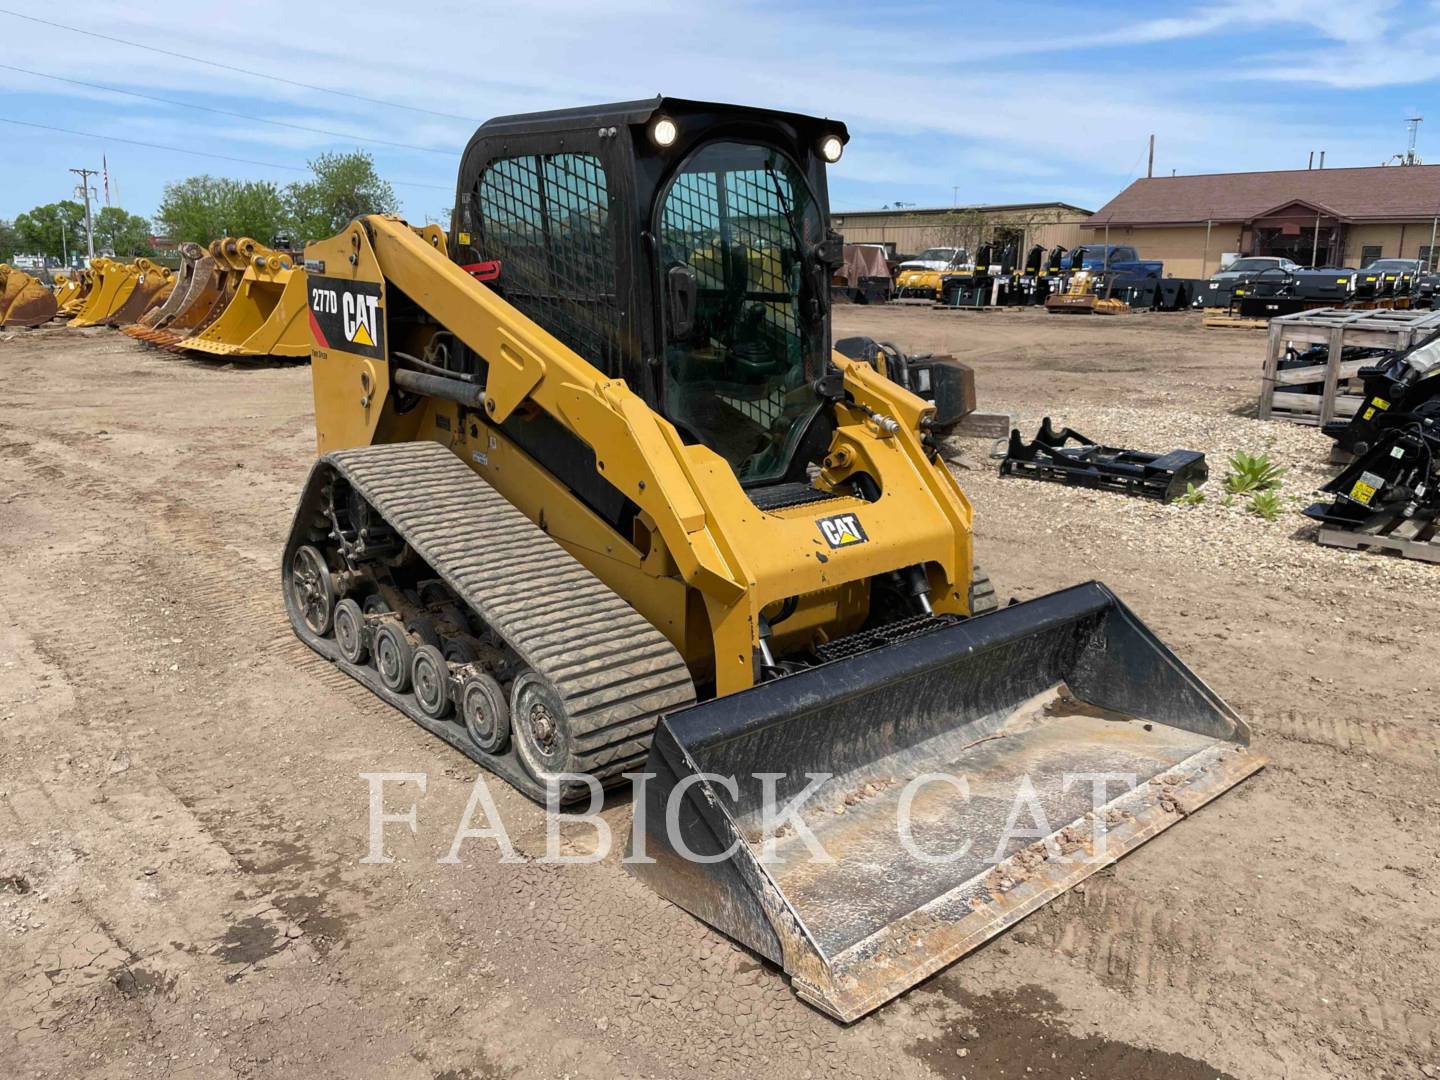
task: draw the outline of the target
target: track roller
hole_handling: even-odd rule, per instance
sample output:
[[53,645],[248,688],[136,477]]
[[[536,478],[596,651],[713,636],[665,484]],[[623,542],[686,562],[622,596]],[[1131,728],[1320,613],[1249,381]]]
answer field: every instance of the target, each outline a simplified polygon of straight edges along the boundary
[[366,618],[361,607],[354,599],[344,598],[336,604],[332,620],[337,646],[342,657],[351,663],[363,663],[369,650],[369,636],[366,625]]
[[487,753],[496,754],[503,752],[509,743],[511,727],[509,706],[502,686],[489,674],[473,666],[466,670],[461,682],[459,693],[459,706],[466,729],[476,746]]
[[411,686],[413,660],[415,651],[410,639],[398,620],[390,619],[383,622],[375,631],[372,646],[374,664],[383,685],[393,692],[402,694],[408,692]]
[[450,713],[453,704],[450,684],[451,680],[449,666],[443,654],[436,646],[426,643],[415,649],[411,667],[411,679],[414,696],[419,709],[432,719],[442,719]]

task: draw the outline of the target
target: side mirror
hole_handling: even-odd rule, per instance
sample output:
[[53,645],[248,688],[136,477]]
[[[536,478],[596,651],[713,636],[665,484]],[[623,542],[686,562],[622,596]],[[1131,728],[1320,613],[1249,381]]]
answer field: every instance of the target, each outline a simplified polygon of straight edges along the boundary
[[696,271],[689,265],[677,265],[668,269],[666,281],[667,293],[668,336],[670,340],[679,340],[688,336],[694,328],[698,292]]

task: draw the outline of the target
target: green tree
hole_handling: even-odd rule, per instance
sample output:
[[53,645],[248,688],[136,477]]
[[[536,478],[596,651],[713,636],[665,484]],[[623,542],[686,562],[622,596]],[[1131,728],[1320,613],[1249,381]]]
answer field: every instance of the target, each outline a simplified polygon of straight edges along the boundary
[[939,223],[934,235],[938,237],[937,243],[941,245],[964,248],[972,259],[985,238],[988,223],[984,212],[976,208],[962,208],[953,210],[941,216]]
[[10,222],[0,219],[0,262],[7,262],[19,253],[19,234]]
[[114,253],[118,257],[152,256],[155,252],[149,242],[151,229],[149,220],[119,208],[103,207],[94,215],[96,245]]
[[177,241],[192,241],[203,245],[223,235],[252,237],[267,245],[275,234],[286,231],[288,224],[285,207],[279,190],[273,183],[262,181],[242,181],[229,178],[202,175],[166,185],[155,220],[168,237]]
[[75,201],[66,200],[39,206],[16,216],[13,225],[19,248],[26,254],[39,254],[60,259],[66,250],[72,255],[86,250],[84,226],[85,217],[83,204]]
[[309,181],[292,183],[286,187],[285,198],[295,233],[295,240],[301,242],[328,237],[340,232],[356,217],[367,214],[393,214],[399,212],[399,203],[390,184],[379,177],[369,153],[356,151],[343,154],[323,154],[308,163],[315,177]]

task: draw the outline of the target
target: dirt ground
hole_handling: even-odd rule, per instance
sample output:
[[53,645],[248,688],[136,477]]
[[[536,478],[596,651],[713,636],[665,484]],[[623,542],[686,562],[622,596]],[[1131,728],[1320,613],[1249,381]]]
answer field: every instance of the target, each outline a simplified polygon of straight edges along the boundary
[[[715,1077],[1208,1078],[1440,1077],[1440,737],[1435,650],[1440,567],[1319,548],[1296,510],[1328,472],[1319,433],[1251,419],[1263,344],[1259,333],[1204,330],[1193,315],[1063,319],[1032,313],[845,308],[836,329],[958,355],[977,366],[982,407],[1012,410],[1028,429],[1047,413],[1101,440],[1162,451],[1181,445],[1208,452],[1217,474],[1233,449],[1266,449],[1288,468],[1285,517],[1270,524],[1236,506],[1169,507],[996,476],[987,441],[957,441],[959,475],[977,507],[977,552],[1004,596],[1028,597],[1094,577],[1108,584],[1255,726],[1264,772],[861,1023],[843,1029],[796,1000],[782,975],[649,892],[617,865],[498,864],[489,841],[472,841],[461,866],[442,864],[477,768],[342,676],[292,638],[279,601],[279,551],[315,445],[306,367],[213,365],[156,353],[109,330],[19,332],[0,341],[0,1077]],[[417,807],[417,831],[387,827],[388,865],[368,864],[368,772],[425,772],[428,785],[389,785],[386,809]],[[490,785],[522,854],[544,852],[543,813],[500,783]],[[617,832],[629,824],[626,805],[605,812]]]

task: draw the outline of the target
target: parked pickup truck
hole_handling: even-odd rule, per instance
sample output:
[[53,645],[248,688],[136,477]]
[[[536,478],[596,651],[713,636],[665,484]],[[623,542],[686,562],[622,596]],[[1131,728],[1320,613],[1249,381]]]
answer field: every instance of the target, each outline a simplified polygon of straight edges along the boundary
[[1096,244],[1088,244],[1073,249],[1064,256],[1061,266],[1063,270],[1083,269],[1093,271],[1109,271],[1125,278],[1159,278],[1163,276],[1163,262],[1156,260],[1142,260],[1133,246]]

